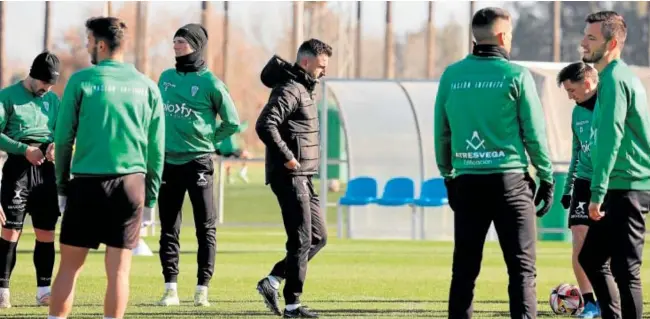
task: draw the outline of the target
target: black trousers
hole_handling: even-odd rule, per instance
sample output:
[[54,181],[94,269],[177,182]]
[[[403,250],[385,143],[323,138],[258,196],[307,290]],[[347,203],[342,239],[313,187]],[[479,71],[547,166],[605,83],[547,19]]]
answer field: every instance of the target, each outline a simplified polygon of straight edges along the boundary
[[307,263],[326,245],[327,237],[326,222],[319,206],[319,199],[314,190],[311,176],[285,176],[281,177],[272,177],[270,185],[278,200],[281,210],[287,236],[286,249],[286,257],[278,262],[271,271],[270,275],[286,279],[283,294],[286,304],[299,304],[307,271]]
[[179,237],[182,221],[182,208],[186,191],[189,195],[192,205],[198,246],[197,261],[197,284],[208,286],[214,271],[216,248],[216,213],[214,200],[213,183],[214,166],[210,156],[205,156],[181,165],[174,165],[165,163],[159,195],[159,217],[161,225],[160,246],[159,254],[162,267],[162,272],[166,283],[177,282],[180,246]]
[[579,261],[593,287],[601,308],[602,319],[623,318],[627,319],[642,318],[643,312],[643,301],[641,275],[642,257],[646,230],[645,221],[650,205],[650,192],[646,191],[618,190],[609,190],[601,209],[605,211],[605,215],[598,221],[592,223],[586,237],[579,257]]
[[511,318],[536,318],[536,229],[536,213],[533,201],[533,188],[534,182],[528,174],[507,173],[505,174],[479,175],[462,175],[456,178],[455,189],[449,190],[454,192],[458,201],[455,206],[453,267],[448,310],[449,318],[456,319],[471,318],[473,313],[473,302],[475,283],[481,268],[482,254],[487,233],[493,221],[506,264],[509,277],[508,293]]

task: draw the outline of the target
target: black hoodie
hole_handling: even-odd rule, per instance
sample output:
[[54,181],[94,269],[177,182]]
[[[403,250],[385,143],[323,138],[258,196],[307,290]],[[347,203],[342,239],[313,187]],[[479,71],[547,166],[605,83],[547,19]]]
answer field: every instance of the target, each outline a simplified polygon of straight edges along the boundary
[[[313,92],[318,81],[297,65],[293,65],[277,56],[273,56],[262,71],[260,77],[263,84],[272,89],[268,102],[263,109],[256,123],[256,131],[260,139],[266,146],[266,179],[267,185],[275,176],[298,175],[313,175],[317,173],[319,162],[319,132],[318,111],[313,99]],[[290,170],[283,165],[295,158],[301,166],[294,170]]]

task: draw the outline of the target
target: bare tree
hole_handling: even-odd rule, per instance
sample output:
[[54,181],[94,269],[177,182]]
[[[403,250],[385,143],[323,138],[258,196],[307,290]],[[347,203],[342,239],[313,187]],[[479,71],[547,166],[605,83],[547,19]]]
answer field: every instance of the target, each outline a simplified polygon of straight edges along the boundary
[[5,48],[4,44],[5,26],[5,12],[4,1],[0,1],[0,88],[5,88],[5,83],[4,78],[6,77],[5,70]]
[[434,20],[435,14],[434,7],[435,5],[433,1],[429,1],[428,4],[428,11],[427,34],[427,75],[426,73],[427,78],[431,78],[434,76],[435,68],[435,35],[436,37]]
[[44,29],[44,38],[43,49],[48,51],[51,47],[51,2],[49,1],[45,1],[45,8]]
[[394,43],[394,36],[392,24],[392,18],[391,1],[386,1],[386,5],[385,36],[385,71],[384,76],[389,79],[394,78],[395,74],[395,60],[394,53],[395,48]]

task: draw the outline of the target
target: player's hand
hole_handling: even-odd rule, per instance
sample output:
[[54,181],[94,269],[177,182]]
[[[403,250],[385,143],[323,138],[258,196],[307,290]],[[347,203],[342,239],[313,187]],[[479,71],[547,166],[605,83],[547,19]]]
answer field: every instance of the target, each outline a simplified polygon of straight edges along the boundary
[[1,206],[0,208],[0,226],[4,226],[6,222],[6,216],[3,209],[2,208]]
[[31,146],[28,146],[28,147],[25,153],[25,156],[27,159],[32,165],[39,166],[44,162],[45,158],[44,154],[43,153],[39,148]]
[[55,150],[55,145],[54,143],[50,143],[47,148],[45,156],[48,161],[54,162]]
[[539,189],[535,198],[534,203],[537,207],[543,200],[544,204],[537,212],[537,216],[540,217],[544,216],[549,211],[552,206],[554,195],[554,181],[550,183],[542,180],[540,183]]
[[296,170],[300,168],[300,165],[298,161],[294,158],[293,157],[290,161],[285,163],[285,167],[291,170]]
[[562,205],[564,209],[568,209],[570,208],[571,200],[571,195],[567,194],[566,194],[562,196],[561,201]]
[[58,204],[60,213],[63,214],[65,210],[67,202],[67,196],[58,195]]
[[144,228],[149,226],[152,224],[151,220],[147,219],[152,215],[152,212],[153,208],[145,206],[144,205],[143,212],[141,226],[141,228]]
[[604,215],[604,211],[602,214],[601,211],[601,204],[597,203],[591,202],[588,209],[589,211],[589,216],[592,220],[597,221],[601,219]]

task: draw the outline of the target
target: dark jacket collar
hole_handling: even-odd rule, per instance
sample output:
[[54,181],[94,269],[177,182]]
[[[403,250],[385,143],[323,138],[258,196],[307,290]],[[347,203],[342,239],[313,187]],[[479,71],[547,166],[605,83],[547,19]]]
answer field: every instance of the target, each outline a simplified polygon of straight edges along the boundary
[[496,45],[484,44],[475,44],[473,50],[472,54],[476,56],[483,57],[499,57],[504,58],[508,60],[510,59],[508,52],[502,47]]

